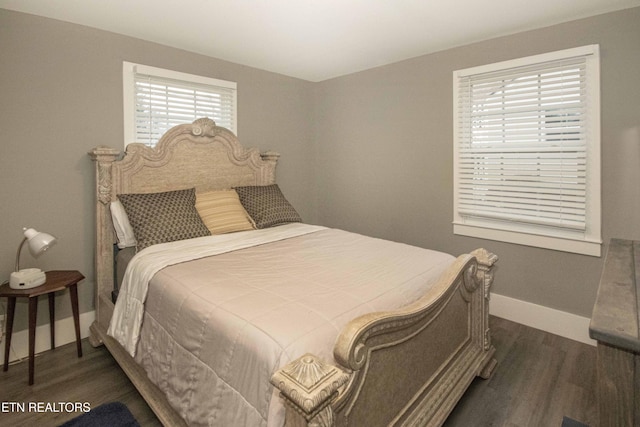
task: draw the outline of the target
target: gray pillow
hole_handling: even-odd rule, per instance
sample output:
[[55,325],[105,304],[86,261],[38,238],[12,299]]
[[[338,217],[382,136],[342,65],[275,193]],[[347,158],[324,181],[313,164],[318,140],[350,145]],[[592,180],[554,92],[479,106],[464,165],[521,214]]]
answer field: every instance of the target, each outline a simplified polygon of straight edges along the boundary
[[236,187],[235,189],[244,208],[254,221],[257,229],[261,229],[292,222],[302,222],[301,217],[283,195],[277,184],[263,186],[254,186]]
[[154,244],[169,242],[211,235],[195,208],[195,189],[191,189],[156,193],[130,194],[119,194],[118,198],[124,207],[134,232],[137,242],[137,250],[141,250]]

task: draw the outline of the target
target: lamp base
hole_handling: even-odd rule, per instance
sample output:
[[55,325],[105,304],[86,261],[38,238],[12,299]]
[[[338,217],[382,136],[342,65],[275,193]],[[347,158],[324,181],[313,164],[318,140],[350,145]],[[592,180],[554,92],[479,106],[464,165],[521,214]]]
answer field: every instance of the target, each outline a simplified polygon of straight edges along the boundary
[[39,269],[35,268],[30,268],[26,269],[22,269],[18,271],[11,273],[10,278],[9,286],[13,289],[29,289],[34,288],[43,284],[46,282],[46,274]]

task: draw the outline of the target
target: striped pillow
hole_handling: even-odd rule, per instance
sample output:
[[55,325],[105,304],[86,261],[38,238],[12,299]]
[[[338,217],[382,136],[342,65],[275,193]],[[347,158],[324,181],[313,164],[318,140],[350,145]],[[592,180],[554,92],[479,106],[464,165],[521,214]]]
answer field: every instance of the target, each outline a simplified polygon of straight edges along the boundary
[[251,218],[245,210],[240,202],[238,195],[235,190],[221,190],[196,194],[196,208],[206,227],[210,230],[211,234],[220,234],[254,229],[255,227]]

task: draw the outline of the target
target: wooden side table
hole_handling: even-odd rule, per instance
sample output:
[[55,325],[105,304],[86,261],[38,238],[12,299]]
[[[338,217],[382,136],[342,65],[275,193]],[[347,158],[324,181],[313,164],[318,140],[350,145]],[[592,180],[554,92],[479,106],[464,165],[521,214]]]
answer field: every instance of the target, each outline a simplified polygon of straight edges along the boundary
[[34,383],[35,331],[36,327],[38,296],[48,294],[49,306],[51,341],[51,349],[55,348],[54,322],[55,318],[55,292],[69,288],[75,327],[78,357],[82,357],[82,352],[80,332],[77,285],[84,277],[79,271],[47,271],[46,276],[46,282],[42,285],[29,289],[11,289],[8,283],[0,286],[0,297],[8,297],[7,315],[4,371],[8,371],[10,345],[11,341],[15,307],[17,298],[29,298],[29,386]]

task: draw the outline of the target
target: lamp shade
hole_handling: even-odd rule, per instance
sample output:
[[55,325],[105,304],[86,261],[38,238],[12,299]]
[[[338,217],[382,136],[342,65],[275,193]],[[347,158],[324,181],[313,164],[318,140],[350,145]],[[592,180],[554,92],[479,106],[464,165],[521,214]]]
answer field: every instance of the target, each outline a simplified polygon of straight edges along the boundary
[[46,274],[37,268],[20,269],[19,265],[21,250],[26,243],[32,256],[37,257],[52,246],[56,244],[57,240],[55,237],[47,233],[39,232],[32,228],[24,228],[24,237],[18,248],[16,256],[15,271],[10,275],[9,286],[14,289],[30,289],[41,285],[46,282]]
[[32,228],[24,229],[24,235],[27,240],[28,247],[30,252],[32,256],[37,257],[48,249],[53,246],[57,243],[57,239],[53,236],[47,233],[39,232]]

